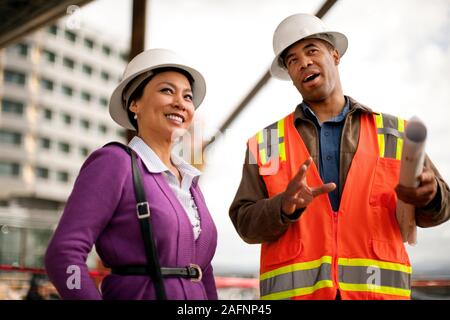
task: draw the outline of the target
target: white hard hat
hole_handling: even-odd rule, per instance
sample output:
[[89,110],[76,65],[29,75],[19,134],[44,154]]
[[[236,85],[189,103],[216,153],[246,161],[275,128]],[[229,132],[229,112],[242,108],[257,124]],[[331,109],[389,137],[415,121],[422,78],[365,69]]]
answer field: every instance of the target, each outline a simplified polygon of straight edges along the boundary
[[272,76],[281,80],[290,80],[289,76],[283,61],[280,58],[281,54],[291,45],[305,38],[314,38],[321,39],[328,42],[336,48],[341,56],[343,56],[348,46],[348,41],[346,36],[341,33],[329,30],[321,19],[313,15],[307,14],[296,14],[288,17],[279,24],[274,33],[273,40],[273,47],[275,55],[275,58],[272,63],[270,70]]
[[121,126],[127,129],[136,130],[129,120],[123,95],[123,91],[131,81],[147,72],[149,77],[152,73],[148,71],[160,68],[171,67],[183,70],[190,74],[194,80],[192,85],[193,103],[196,109],[200,105],[204,98],[206,93],[206,84],[204,78],[200,72],[189,66],[173,51],[165,49],[151,49],[142,52],[132,59],[128,64],[125,70],[121,81],[112,93],[109,105],[109,111],[113,120]]

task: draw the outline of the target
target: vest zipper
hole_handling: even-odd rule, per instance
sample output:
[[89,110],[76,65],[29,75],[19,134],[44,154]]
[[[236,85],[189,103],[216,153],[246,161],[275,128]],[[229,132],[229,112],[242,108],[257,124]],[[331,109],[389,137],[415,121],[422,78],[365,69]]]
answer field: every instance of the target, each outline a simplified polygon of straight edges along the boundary
[[333,211],[333,226],[334,240],[333,249],[332,270],[332,274],[333,282],[336,287],[337,290],[339,290],[339,283],[338,276],[339,272],[338,265],[338,212]]

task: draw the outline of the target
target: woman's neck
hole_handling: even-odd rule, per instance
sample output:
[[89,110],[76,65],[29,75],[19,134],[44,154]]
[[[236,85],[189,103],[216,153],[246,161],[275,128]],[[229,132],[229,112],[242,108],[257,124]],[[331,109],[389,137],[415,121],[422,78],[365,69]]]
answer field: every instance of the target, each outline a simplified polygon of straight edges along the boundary
[[142,139],[155,153],[166,166],[168,168],[171,170],[174,167],[171,161],[171,155],[172,143],[170,139],[163,139],[160,137],[153,136],[151,133],[138,133],[138,137]]

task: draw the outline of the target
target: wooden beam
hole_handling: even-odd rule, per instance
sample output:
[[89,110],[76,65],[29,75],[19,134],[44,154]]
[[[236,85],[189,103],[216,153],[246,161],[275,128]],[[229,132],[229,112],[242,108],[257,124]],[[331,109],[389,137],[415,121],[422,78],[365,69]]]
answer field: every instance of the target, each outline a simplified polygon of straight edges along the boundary
[[147,0],[133,0],[132,23],[131,43],[130,45],[129,62],[138,54],[144,50],[145,46],[146,21],[146,14]]
[[6,47],[18,41],[25,36],[45,26],[50,24],[59,18],[64,17],[67,13],[67,8],[71,5],[76,5],[80,7],[92,1],[93,0],[65,0],[63,1],[53,1],[54,5],[50,9],[46,10],[45,8],[36,14],[32,14],[22,21],[16,24],[13,29],[7,31],[3,31],[0,35],[0,47]]
[[[132,25],[131,41],[129,55],[128,60],[131,61],[135,56],[144,51],[145,47],[146,20],[147,0],[133,0]],[[131,130],[127,130],[126,135],[128,142],[136,135],[136,132]]]

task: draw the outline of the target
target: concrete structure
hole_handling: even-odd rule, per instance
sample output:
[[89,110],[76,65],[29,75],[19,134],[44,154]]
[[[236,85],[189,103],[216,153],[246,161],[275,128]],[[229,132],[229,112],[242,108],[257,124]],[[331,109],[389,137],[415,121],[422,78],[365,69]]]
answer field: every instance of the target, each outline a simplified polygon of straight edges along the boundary
[[110,119],[108,111],[109,97],[114,87],[120,79],[126,64],[126,42],[105,38],[95,31],[84,28],[72,29],[63,20],[29,35],[16,44],[0,50],[0,235],[0,264],[5,264],[32,267],[42,267],[43,254],[82,164],[91,151],[110,141],[125,141],[125,132]]

